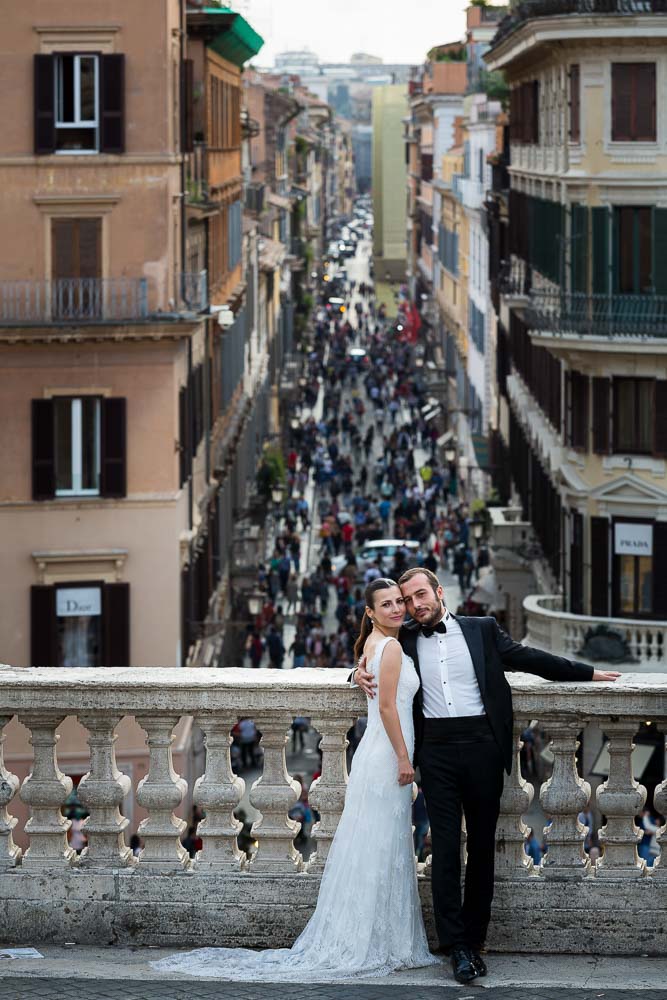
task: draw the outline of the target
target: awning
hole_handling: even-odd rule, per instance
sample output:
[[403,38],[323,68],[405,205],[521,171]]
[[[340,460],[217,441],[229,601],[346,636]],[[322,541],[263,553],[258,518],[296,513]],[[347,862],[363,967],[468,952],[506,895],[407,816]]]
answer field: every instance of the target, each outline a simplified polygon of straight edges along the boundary
[[208,43],[210,48],[223,58],[241,68],[243,64],[259,52],[265,41],[241,15],[229,10],[229,8],[207,7],[201,13],[212,16],[226,16],[226,27]]

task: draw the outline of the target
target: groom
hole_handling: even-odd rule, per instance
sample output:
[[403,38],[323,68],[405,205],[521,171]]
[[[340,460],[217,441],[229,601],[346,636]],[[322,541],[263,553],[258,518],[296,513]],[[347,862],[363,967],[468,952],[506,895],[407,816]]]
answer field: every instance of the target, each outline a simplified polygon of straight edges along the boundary
[[[465,984],[488,972],[481,955],[490,918],[494,884],[495,832],[504,780],[503,769],[511,773],[514,751],[511,689],[505,677],[505,670],[524,671],[552,681],[615,681],[620,674],[601,670],[515,642],[491,617],[455,617],[446,609],[443,589],[434,573],[418,566],[405,572],[398,581],[411,620],[402,627],[399,638],[405,652],[412,658],[422,683],[414,699],[415,763],[419,767],[431,828],[432,850],[432,891],[436,927],[442,951],[450,955],[455,978]],[[460,867],[461,813],[466,817],[468,864],[466,868],[464,899],[461,904]],[[359,665],[351,677],[371,698],[375,688],[374,678]]]

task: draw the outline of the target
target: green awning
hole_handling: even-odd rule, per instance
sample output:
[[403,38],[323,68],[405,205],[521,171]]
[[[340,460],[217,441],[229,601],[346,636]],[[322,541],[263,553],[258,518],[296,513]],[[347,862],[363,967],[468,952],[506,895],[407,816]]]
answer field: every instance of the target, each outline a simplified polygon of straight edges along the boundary
[[225,28],[208,43],[209,47],[226,60],[241,68],[245,62],[258,53],[264,44],[264,40],[239,13],[235,13],[226,7],[207,7],[201,12],[208,15],[221,15],[225,17]]

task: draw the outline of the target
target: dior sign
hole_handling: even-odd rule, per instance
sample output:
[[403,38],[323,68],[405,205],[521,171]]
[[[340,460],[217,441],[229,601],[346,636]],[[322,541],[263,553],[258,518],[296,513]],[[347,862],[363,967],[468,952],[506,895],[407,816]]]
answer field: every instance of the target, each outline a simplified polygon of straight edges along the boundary
[[59,588],[56,593],[56,617],[64,617],[99,616],[101,612],[101,592],[99,587],[90,587],[86,588]]
[[615,523],[614,528],[614,551],[615,555],[653,556],[653,525],[647,524]]

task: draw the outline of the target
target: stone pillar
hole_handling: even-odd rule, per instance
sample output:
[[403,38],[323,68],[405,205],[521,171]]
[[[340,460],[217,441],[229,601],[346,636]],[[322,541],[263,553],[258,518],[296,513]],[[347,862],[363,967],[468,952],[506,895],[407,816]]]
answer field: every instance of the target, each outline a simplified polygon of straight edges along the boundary
[[521,734],[528,724],[527,720],[514,719],[514,740],[516,749],[514,765],[510,776],[505,775],[504,787],[500,803],[500,813],[497,826],[496,841],[495,876],[497,880],[503,880],[522,877],[533,871],[533,862],[524,849],[528,828],[521,818],[529,809],[534,795],[534,788],[521,776],[521,761],[520,752],[523,745]]
[[136,860],[124,840],[124,832],[130,821],[120,813],[120,807],[131,786],[131,777],[120,772],[116,763],[114,730],[120,719],[90,715],[81,715],[78,720],[88,731],[88,741],[91,759],[90,771],[81,779],[78,788],[78,796],[91,813],[83,826],[89,843],[81,854],[81,863],[88,866],[114,869],[134,864]]
[[322,751],[322,774],[312,785],[309,794],[310,805],[315,807],[320,815],[320,820],[314,826],[312,832],[317,842],[317,850],[308,863],[308,872],[322,872],[337,828],[344,805],[347,783],[347,770],[346,751],[348,744],[346,734],[353,722],[351,718],[343,717],[314,719],[311,720],[313,726],[322,736],[320,744]]
[[7,770],[4,764],[4,751],[3,746],[5,738],[3,730],[13,716],[0,716],[0,870],[14,867],[21,858],[22,850],[14,844],[12,832],[18,820],[8,812],[7,806],[14,796],[19,786],[19,781],[17,776]]
[[67,867],[76,856],[76,852],[68,846],[67,835],[71,823],[62,816],[61,809],[73,787],[72,779],[61,772],[57,764],[56,745],[59,739],[55,731],[64,719],[61,715],[33,715],[27,714],[20,719],[31,731],[30,742],[34,750],[34,760],[31,772],[24,781],[20,791],[21,798],[31,807],[32,815],[24,827],[30,838],[30,845],[23,858],[22,868],[50,868]]
[[172,756],[173,730],[179,720],[178,716],[149,715],[137,717],[138,724],[146,731],[149,750],[149,772],[137,786],[136,801],[149,811],[149,816],[142,821],[138,829],[138,835],[144,839],[145,846],[139,857],[142,866],[151,865],[155,870],[169,872],[179,871],[189,865],[188,853],[181,843],[180,838],[187,825],[185,821],[176,817],[173,812],[181,803],[187,788],[185,779],[178,777],[173,767]]
[[[654,863],[650,871],[650,876],[654,878],[667,879],[667,823],[659,831],[657,835],[658,843],[661,849],[661,853]],[[667,777],[656,788],[654,794],[654,808],[663,815],[667,816]],[[666,749],[667,751],[667,735],[665,738]]]
[[206,749],[206,766],[204,775],[197,779],[193,791],[193,802],[202,807],[206,814],[199,824],[197,832],[203,839],[203,850],[198,853],[196,861],[198,869],[239,872],[247,856],[238,847],[237,838],[244,825],[234,817],[233,812],[243,796],[245,789],[245,781],[234,774],[231,766],[230,747],[232,742],[231,731],[238,718],[236,712],[213,716],[199,716],[196,721],[203,732]]
[[584,724],[584,719],[550,717],[544,720],[544,725],[550,737],[554,761],[552,775],[541,787],[540,798],[543,809],[552,819],[552,825],[545,830],[548,846],[548,853],[542,866],[543,873],[548,877],[582,878],[590,872],[590,862],[583,849],[586,828],[578,821],[578,813],[589,803],[590,787],[577,773],[575,753],[579,745],[577,737]]
[[632,772],[632,752],[634,748],[633,739],[639,725],[632,720],[624,719],[604,722],[603,728],[609,740],[608,750],[610,762],[609,777],[597,790],[598,806],[607,819],[606,825],[599,832],[600,841],[604,848],[604,854],[596,863],[596,873],[598,877],[628,877],[633,878],[643,875],[646,867],[644,860],[638,857],[637,845],[643,835],[633,820],[642,809],[646,800],[646,789],[634,780]]
[[262,813],[262,818],[253,825],[252,832],[260,837],[259,848],[251,866],[253,872],[272,873],[290,872],[303,869],[302,857],[293,844],[293,840],[300,829],[300,823],[288,818],[288,812],[297,801],[301,790],[298,782],[291,778],[287,771],[285,753],[288,731],[286,722],[274,718],[256,719],[257,726],[262,734],[261,744],[264,749],[263,775],[252,785],[249,796],[252,806]]

